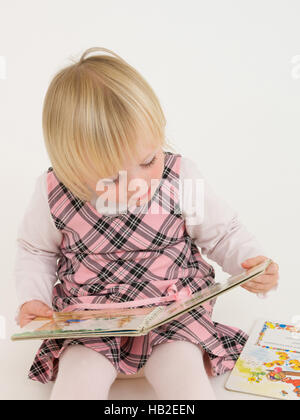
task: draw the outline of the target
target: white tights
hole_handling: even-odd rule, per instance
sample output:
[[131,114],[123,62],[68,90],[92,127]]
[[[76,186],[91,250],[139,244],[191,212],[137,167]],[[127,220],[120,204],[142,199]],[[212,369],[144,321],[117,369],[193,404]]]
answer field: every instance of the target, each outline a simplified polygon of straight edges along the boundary
[[[215,395],[204,367],[203,358],[203,353],[197,345],[186,341],[173,341],[155,346],[144,368],[145,377],[153,387],[159,399],[174,400],[216,400]],[[106,357],[82,345],[71,345],[65,350],[60,357],[58,374],[49,399],[54,400],[107,400],[110,388],[117,375],[116,369]]]

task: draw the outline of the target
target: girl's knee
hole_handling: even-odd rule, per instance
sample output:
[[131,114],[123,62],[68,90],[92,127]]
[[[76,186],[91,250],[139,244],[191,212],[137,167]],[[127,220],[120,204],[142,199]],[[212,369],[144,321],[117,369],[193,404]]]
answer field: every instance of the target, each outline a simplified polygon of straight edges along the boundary
[[113,364],[110,362],[106,356],[91,349],[83,345],[71,345],[66,348],[61,355],[59,361],[59,369],[65,368],[72,368],[72,371],[80,370],[84,369],[87,371],[91,369],[98,370],[102,370],[110,371],[112,378],[115,379],[117,375],[117,371]]

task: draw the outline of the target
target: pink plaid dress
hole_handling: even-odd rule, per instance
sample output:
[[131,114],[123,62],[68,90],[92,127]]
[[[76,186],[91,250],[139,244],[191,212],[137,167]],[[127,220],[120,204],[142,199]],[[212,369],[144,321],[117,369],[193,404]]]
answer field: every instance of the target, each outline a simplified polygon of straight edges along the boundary
[[[179,207],[178,193],[181,155],[165,151],[165,156],[163,176],[148,203],[119,215],[105,215],[98,213],[89,202],[81,200],[75,196],[59,181],[51,166],[47,172],[48,198],[50,210],[56,226],[63,234],[57,268],[58,281],[54,287],[52,304],[55,311],[82,309],[118,308],[139,306],[146,307],[169,304],[183,296],[199,291],[214,283],[215,273],[213,267],[204,260],[185,228],[185,223]],[[131,375],[144,366],[151,353],[154,346],[175,340],[189,341],[201,347],[208,353],[212,374],[216,376],[232,369],[248,338],[247,334],[237,328],[212,321],[211,317],[215,299],[151,331],[147,335],[136,337],[109,337],[74,339],[52,339],[44,340],[37,353],[29,372],[29,378],[44,383],[55,380],[57,375],[60,355],[70,345],[83,345],[106,356],[120,373]]]

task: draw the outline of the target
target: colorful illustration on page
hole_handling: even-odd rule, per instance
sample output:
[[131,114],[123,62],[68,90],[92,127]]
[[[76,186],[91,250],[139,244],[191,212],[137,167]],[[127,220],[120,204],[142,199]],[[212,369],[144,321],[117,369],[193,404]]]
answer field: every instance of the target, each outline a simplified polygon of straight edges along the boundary
[[259,395],[283,399],[300,399],[300,329],[294,326],[290,325],[271,322],[265,322],[254,344],[246,346],[234,368],[227,384],[228,389]]

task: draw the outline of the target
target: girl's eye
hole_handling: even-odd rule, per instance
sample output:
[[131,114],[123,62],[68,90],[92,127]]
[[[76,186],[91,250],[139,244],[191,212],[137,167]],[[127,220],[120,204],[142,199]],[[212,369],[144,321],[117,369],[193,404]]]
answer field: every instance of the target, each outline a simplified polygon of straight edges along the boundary
[[113,179],[103,179],[102,182],[104,185],[109,185],[115,183],[117,183],[119,180],[119,176]]
[[[108,178],[102,179],[102,183],[107,186],[113,184],[113,183],[116,184],[119,182],[119,175],[115,178]],[[155,163],[156,159],[156,155],[154,155],[154,156],[150,162],[139,165],[145,168],[145,167],[147,168],[151,166]]]
[[145,164],[141,164],[142,167],[149,167],[151,166],[155,163],[156,159],[156,155],[154,155],[154,156],[150,162]]

